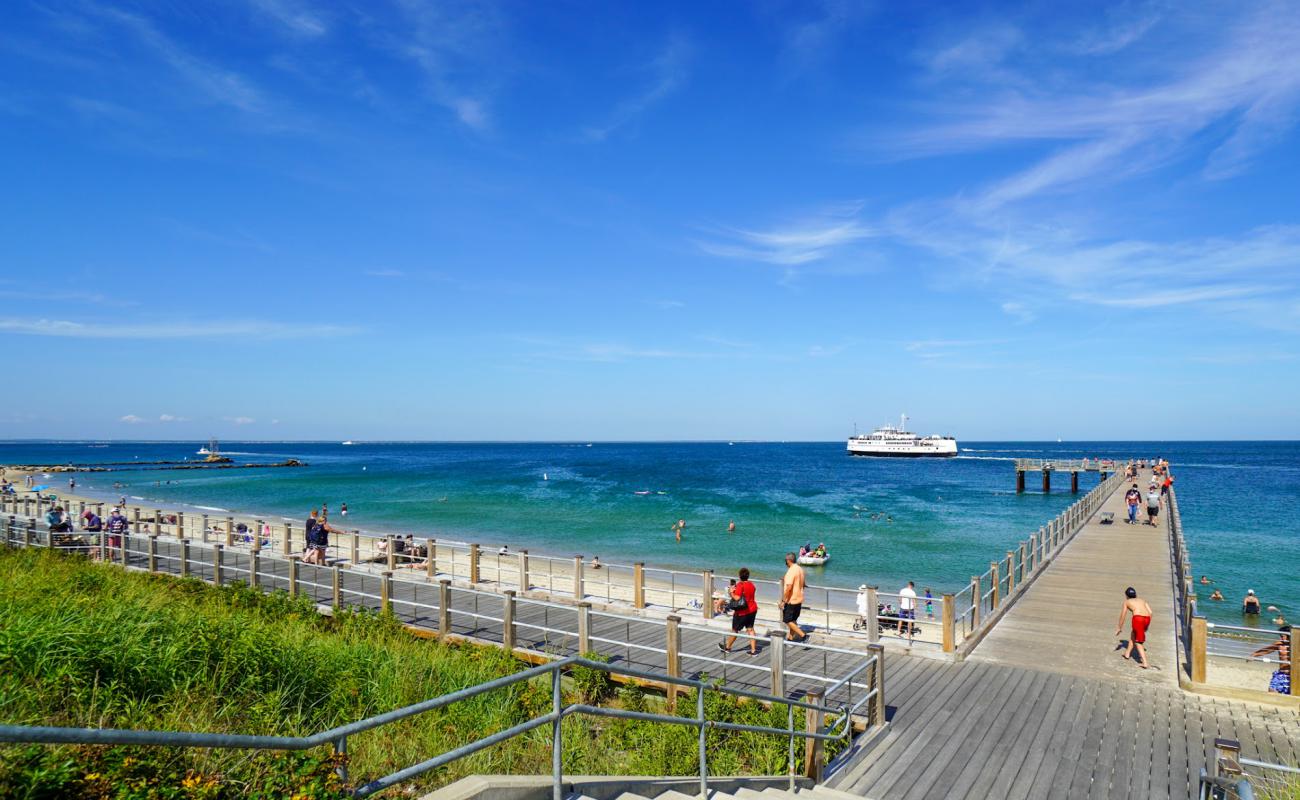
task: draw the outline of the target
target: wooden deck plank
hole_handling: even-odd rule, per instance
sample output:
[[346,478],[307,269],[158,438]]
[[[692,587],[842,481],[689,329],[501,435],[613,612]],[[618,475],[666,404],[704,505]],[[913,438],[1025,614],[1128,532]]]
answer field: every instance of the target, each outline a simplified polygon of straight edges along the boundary
[[947,790],[953,798],[990,798],[989,788],[997,778],[1013,741],[1015,731],[1023,725],[1042,694],[1054,690],[1061,680],[1060,676],[1047,673],[1035,672],[1026,678],[1022,678],[1013,702],[1005,704],[1003,712],[990,727],[989,732],[972,756],[968,765]]
[[1054,697],[1050,706],[1044,714],[1039,728],[1029,740],[1022,743],[1023,761],[1014,778],[1002,793],[1010,800],[1016,798],[1023,800],[1028,797],[1039,770],[1048,755],[1053,739],[1069,730],[1061,721],[1075,713],[1080,701],[1084,681],[1074,676],[1068,676]]

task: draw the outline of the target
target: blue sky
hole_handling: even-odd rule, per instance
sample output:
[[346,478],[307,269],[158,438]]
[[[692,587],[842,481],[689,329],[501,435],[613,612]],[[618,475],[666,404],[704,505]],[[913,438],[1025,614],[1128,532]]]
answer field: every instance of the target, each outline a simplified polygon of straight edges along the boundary
[[1289,3],[949,4],[843,3],[542,3],[229,1],[214,3],[17,2],[0,28],[0,340],[9,359],[0,437],[472,439],[833,439],[909,412],[918,430],[970,438],[1300,438],[1300,141],[1300,13]]

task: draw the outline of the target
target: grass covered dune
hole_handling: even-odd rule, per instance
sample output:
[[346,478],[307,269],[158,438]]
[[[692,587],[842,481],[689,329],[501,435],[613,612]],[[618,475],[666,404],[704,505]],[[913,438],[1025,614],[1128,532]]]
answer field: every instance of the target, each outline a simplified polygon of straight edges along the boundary
[[[0,721],[6,724],[133,728],[302,736],[519,671],[524,666],[498,649],[414,639],[393,619],[368,613],[321,616],[306,599],[257,592],[241,585],[216,588],[195,580],[149,575],[36,550],[0,551]],[[283,754],[189,749],[0,745],[0,796],[16,798],[329,798],[347,795],[336,776],[329,749]],[[515,685],[349,739],[349,771],[354,782],[374,778],[549,711],[549,679]],[[686,726],[570,717],[565,723],[565,769],[573,774],[698,774],[696,730]],[[550,733],[545,727],[455,763],[393,793],[432,788],[470,774],[550,772]],[[783,774],[787,742],[778,736],[710,731],[710,770],[716,774]],[[629,687],[615,693],[605,675],[577,675],[571,692],[588,702],[601,701],[639,710],[658,700]],[[708,693],[705,698],[715,719],[785,727],[785,711]],[[684,715],[694,715],[694,700],[680,705]]]

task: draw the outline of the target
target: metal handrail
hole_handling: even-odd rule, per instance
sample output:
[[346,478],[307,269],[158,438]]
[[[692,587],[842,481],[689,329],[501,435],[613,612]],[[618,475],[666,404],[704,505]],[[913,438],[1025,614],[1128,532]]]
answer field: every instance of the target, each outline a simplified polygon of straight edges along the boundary
[[[353,790],[356,797],[364,797],[544,725],[553,725],[553,791],[555,800],[562,798],[562,770],[560,724],[565,716],[580,714],[694,726],[700,729],[701,794],[707,791],[707,753],[703,739],[709,728],[787,736],[793,745],[794,738],[825,741],[846,739],[851,732],[851,714],[848,705],[831,706],[627,668],[578,657],[569,657],[361,720],[305,736],[265,736],[164,731],[0,725],[0,742],[23,743],[156,746],[295,751],[331,744],[337,756],[345,755],[348,737],[524,681],[549,675],[553,678],[553,708],[550,712],[369,782]],[[597,707],[584,704],[562,705],[560,683],[563,672],[577,666],[616,675],[657,681],[697,690],[698,710],[696,718]],[[789,707],[791,724],[785,729],[709,720],[704,713],[703,692],[710,690]],[[795,707],[838,716],[837,722],[818,730],[795,731],[792,724]],[[873,656],[853,673],[872,665],[879,667],[879,657]],[[342,777],[346,779],[346,768],[340,767]],[[793,785],[793,762],[789,766]]]

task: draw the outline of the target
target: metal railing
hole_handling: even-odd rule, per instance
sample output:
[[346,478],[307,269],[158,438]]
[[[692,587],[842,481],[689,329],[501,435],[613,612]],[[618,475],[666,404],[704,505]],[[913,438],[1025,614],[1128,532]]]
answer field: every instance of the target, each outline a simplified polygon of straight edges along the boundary
[[[741,663],[720,654],[715,647],[724,633],[717,628],[683,625],[678,617],[654,618],[594,610],[588,603],[571,604],[453,585],[448,581],[406,580],[395,575],[304,563],[295,556],[287,560],[255,552],[228,549],[223,544],[161,538],[157,534],[116,536],[103,532],[52,533],[33,519],[6,518],[2,522],[4,543],[9,546],[43,547],[89,556],[131,569],[195,578],[217,585],[243,583],[262,590],[309,596],[317,605],[334,608],[357,607],[394,615],[400,622],[437,633],[467,638],[512,650],[519,648],[555,658],[595,653],[624,660],[629,666],[655,669],[670,677],[706,673],[750,689],[763,688],[781,696],[796,683],[833,684],[864,659],[879,655],[878,645],[869,646],[867,652],[842,648],[795,645],[778,632],[762,639],[769,655],[765,662]],[[806,666],[814,652],[821,655],[821,674]],[[850,695],[864,688],[859,682],[836,688]]]
[[1112,459],[1043,459],[1017,458],[1015,462],[1015,470],[1020,471],[1058,471],[1097,472],[1104,471],[1109,472],[1117,469],[1117,462]]
[[1291,798],[1300,794],[1300,768],[1241,757],[1239,741],[1230,739],[1215,739],[1215,757],[1208,766],[1201,769],[1197,798],[1201,800],[1254,800],[1258,797],[1264,800]]
[[[707,797],[709,769],[706,739],[709,729],[783,736],[789,740],[787,771],[791,790],[795,783],[795,743],[798,738],[819,743],[832,740],[847,740],[853,732],[849,705],[831,706],[720,686],[702,681],[668,677],[576,657],[556,661],[358,721],[305,736],[288,737],[185,732],[0,725],[0,741],[22,743],[183,747],[253,750],[294,751],[332,746],[341,779],[348,781],[346,754],[350,737],[524,681],[550,677],[552,700],[551,711],[383,776],[368,781],[352,790],[355,797],[365,797],[548,724],[552,729],[552,790],[554,800],[563,800],[563,721],[564,717],[581,714],[696,727],[699,731],[699,797]],[[561,681],[564,672],[579,667],[636,679],[665,680],[678,687],[693,689],[696,695],[696,716],[690,717],[600,707],[581,703],[564,704]],[[786,728],[739,724],[710,719],[706,713],[705,696],[710,691],[788,708]],[[884,721],[884,706],[877,671],[876,684],[859,703],[876,700],[872,726]],[[795,708],[806,711],[803,730],[795,727]],[[880,660],[874,657],[858,669],[880,669]],[[819,765],[813,765],[810,776],[819,779]],[[821,746],[814,748],[814,758],[820,758]]]

